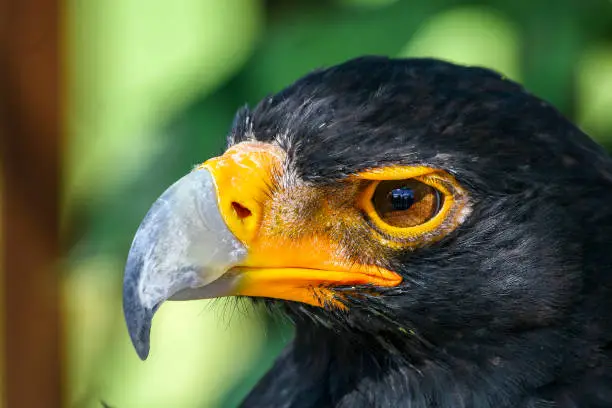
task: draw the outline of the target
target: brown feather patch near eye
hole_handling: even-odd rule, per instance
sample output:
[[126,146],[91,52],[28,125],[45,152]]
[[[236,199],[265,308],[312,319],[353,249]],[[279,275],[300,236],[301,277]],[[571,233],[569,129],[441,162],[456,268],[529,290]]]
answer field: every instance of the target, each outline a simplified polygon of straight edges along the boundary
[[443,197],[437,189],[431,186],[416,180],[412,179],[410,180],[398,180],[382,181],[377,185],[372,198],[372,203],[381,220],[394,227],[398,227],[403,228],[416,226],[422,224],[435,216],[441,207],[442,203]]

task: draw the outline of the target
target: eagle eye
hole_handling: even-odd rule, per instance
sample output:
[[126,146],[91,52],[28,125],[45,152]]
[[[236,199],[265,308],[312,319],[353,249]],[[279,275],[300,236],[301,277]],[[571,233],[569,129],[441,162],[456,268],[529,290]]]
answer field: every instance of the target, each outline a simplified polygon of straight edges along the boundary
[[419,225],[427,221],[436,215],[440,208],[442,200],[442,195],[436,188],[413,179],[414,180],[400,180],[382,181],[377,185],[372,198],[372,204],[378,215],[383,222],[392,226],[404,228]]
[[456,228],[465,218],[470,211],[468,193],[453,176],[444,170],[421,166],[390,166],[370,169],[355,174],[354,179],[362,180],[364,186],[356,201],[356,206],[380,243],[391,248],[419,247],[440,240]]

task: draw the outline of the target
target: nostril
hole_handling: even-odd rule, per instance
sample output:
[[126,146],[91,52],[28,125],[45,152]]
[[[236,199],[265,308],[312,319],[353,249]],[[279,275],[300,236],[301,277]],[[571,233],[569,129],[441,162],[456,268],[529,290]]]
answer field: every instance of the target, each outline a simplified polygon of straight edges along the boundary
[[236,214],[238,218],[243,219],[250,216],[252,214],[250,210],[239,203],[235,201],[231,203],[232,207]]

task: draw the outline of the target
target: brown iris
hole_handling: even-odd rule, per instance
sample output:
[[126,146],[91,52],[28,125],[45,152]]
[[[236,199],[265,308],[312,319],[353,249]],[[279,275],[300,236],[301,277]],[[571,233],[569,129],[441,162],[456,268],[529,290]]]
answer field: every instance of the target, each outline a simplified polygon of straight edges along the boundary
[[383,181],[378,184],[372,198],[372,204],[381,220],[391,226],[403,228],[408,227],[413,227],[422,224],[435,216],[438,212],[442,205],[443,195],[435,188],[416,180],[392,180],[390,181]]

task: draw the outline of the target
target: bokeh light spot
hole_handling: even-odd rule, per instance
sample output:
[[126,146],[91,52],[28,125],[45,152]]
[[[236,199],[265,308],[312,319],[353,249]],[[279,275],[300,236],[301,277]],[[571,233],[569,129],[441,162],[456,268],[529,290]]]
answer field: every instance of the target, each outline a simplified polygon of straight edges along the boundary
[[465,65],[482,66],[494,69],[514,80],[520,80],[520,48],[518,31],[509,19],[495,9],[480,7],[459,7],[438,14],[424,23],[400,54],[404,57],[434,57]]

